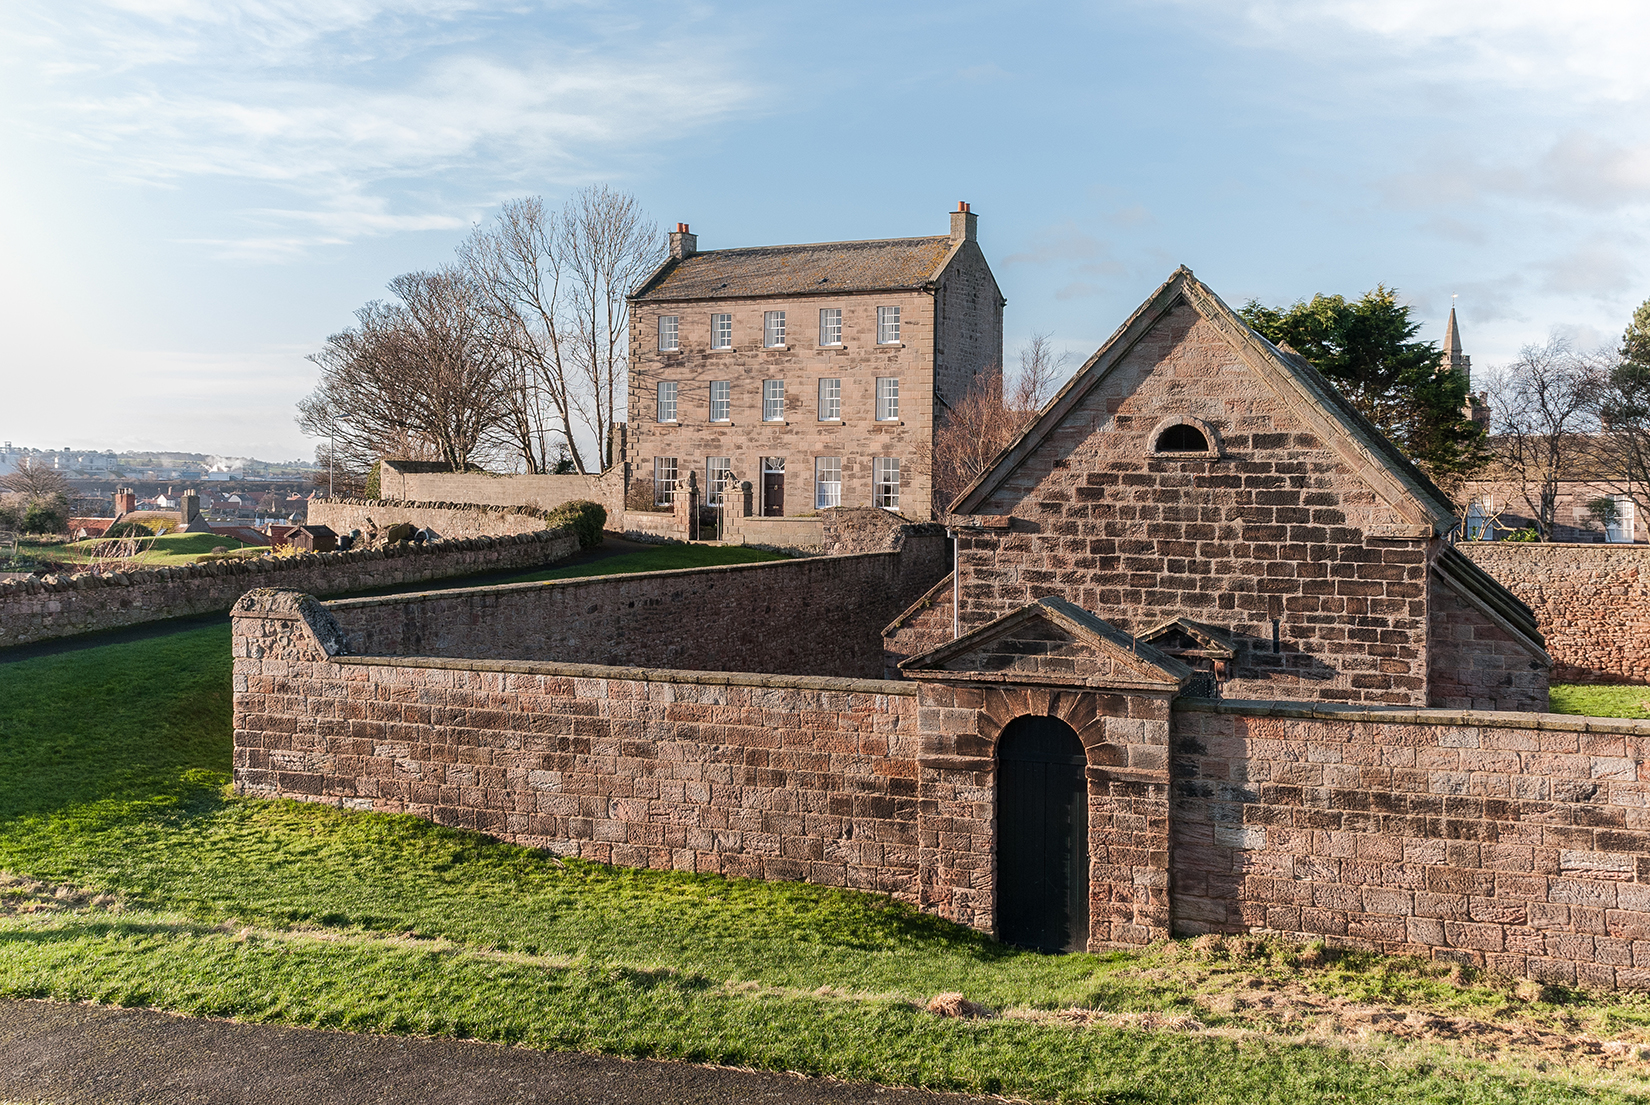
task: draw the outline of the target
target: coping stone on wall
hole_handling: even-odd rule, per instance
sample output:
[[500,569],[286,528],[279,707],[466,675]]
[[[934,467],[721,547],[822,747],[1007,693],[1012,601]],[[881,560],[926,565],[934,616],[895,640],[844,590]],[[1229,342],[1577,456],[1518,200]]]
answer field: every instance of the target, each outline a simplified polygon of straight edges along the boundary
[[918,692],[917,684],[912,682],[835,677],[689,670],[542,661],[473,660],[431,657],[379,656],[352,656],[334,654],[331,659],[338,664],[400,668],[418,668],[618,680],[658,683],[679,683],[720,686],[750,686],[783,689],[834,691],[914,697]]
[[1311,703],[1288,701],[1225,699],[1218,700],[1181,697],[1172,701],[1175,712],[1203,712],[1258,717],[1281,717],[1336,721],[1472,727],[1477,726],[1565,731],[1650,735],[1650,720],[1599,718],[1576,715],[1512,711],[1486,711],[1431,708],[1371,708],[1366,706]]

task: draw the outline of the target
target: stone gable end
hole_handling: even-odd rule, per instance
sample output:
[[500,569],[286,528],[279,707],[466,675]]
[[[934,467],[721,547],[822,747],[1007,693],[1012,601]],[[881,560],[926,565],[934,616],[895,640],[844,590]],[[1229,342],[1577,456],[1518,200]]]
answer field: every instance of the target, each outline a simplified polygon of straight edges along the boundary
[[[1302,403],[1267,381],[1220,328],[1183,297],[1163,312],[975,508],[982,515],[1010,516],[1007,530],[962,529],[959,536],[959,626],[964,633],[1052,591],[1128,632],[1138,631],[1175,617],[1189,617],[1230,631],[1238,652],[1226,693],[1234,697],[1317,699],[1425,706],[1428,541],[1399,506],[1387,500],[1357,466],[1374,464],[1343,442],[1326,441]],[[1214,435],[1218,457],[1153,454],[1154,431],[1180,419],[1195,419]]]

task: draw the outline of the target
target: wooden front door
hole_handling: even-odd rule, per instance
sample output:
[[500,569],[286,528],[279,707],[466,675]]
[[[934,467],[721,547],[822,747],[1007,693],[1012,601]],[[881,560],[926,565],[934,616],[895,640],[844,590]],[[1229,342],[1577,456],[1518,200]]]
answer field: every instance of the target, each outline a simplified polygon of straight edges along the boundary
[[1056,718],[1025,716],[1010,722],[999,742],[997,796],[997,912],[999,937],[1005,942],[1048,952],[1087,950],[1088,933],[1089,862],[1086,757],[1081,742],[1072,728]]
[[762,515],[768,517],[784,516],[784,458],[765,458],[764,465],[762,491]]

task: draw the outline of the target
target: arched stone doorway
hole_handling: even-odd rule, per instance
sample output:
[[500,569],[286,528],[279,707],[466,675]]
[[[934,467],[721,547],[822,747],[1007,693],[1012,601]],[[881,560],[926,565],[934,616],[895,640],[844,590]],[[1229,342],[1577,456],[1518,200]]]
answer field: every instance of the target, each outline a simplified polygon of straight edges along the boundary
[[1075,731],[1058,717],[1022,716],[1007,724],[999,738],[997,758],[997,932],[1002,941],[1049,952],[1086,950],[1089,936],[1088,803],[1085,750]]

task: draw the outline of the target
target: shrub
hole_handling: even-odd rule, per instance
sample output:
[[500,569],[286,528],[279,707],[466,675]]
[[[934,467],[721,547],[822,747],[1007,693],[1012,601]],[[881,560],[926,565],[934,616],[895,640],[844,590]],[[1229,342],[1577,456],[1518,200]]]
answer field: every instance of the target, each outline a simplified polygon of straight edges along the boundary
[[362,498],[369,500],[381,500],[381,484],[380,480],[381,460],[375,460],[372,465],[367,476],[362,494]]
[[123,522],[112,526],[102,535],[106,539],[118,539],[138,537],[151,537],[155,535],[153,530],[143,524],[132,522]]
[[581,548],[590,548],[601,544],[607,511],[599,504],[589,500],[567,502],[545,515],[548,528],[571,528],[578,537]]
[[21,528],[26,534],[54,534],[64,532],[68,523],[68,507],[66,502],[56,498],[44,500],[36,500],[29,503],[22,514]]

